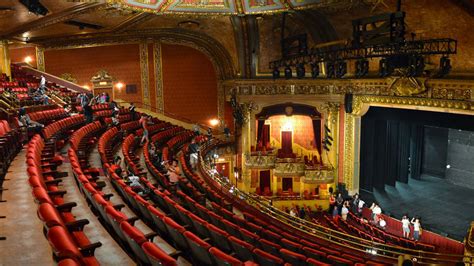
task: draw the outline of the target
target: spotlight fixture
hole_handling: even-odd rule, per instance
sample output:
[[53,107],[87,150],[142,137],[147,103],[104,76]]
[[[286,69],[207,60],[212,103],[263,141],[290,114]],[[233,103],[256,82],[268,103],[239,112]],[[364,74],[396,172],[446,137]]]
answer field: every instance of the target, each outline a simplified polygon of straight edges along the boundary
[[305,67],[303,63],[301,63],[297,65],[296,70],[297,78],[300,79],[304,78],[305,76]]
[[286,66],[284,72],[286,80],[287,79],[291,79],[292,77],[292,70],[290,66]]
[[446,56],[442,56],[440,59],[440,68],[438,72],[437,76],[440,77],[447,75],[450,71],[452,67],[451,64],[450,59]]
[[28,11],[37,15],[41,15],[44,16],[49,12],[47,8],[41,4],[39,0],[20,0],[20,3],[24,5],[28,10]]
[[381,77],[385,77],[389,76],[391,72],[390,69],[388,60],[386,58],[382,58],[379,62],[379,76]]
[[336,78],[342,78],[347,72],[347,63],[344,61],[340,61],[336,63],[335,70],[335,74]]
[[319,75],[320,70],[319,68],[319,64],[317,63],[312,63],[311,66],[311,75],[313,79],[317,78]]
[[273,79],[277,79],[280,78],[280,72],[279,68],[274,68],[273,73],[272,71]]
[[329,78],[333,78],[335,75],[335,66],[334,62],[329,61],[327,62],[326,63],[326,77]]
[[355,64],[356,67],[355,76],[358,78],[362,77],[368,74],[369,68],[369,63],[367,60],[361,59],[359,60],[357,60]]

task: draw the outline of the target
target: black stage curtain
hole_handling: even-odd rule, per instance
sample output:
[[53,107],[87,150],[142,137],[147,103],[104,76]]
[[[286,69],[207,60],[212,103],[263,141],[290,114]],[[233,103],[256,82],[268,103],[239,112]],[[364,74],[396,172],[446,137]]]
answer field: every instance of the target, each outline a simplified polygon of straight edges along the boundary
[[322,139],[321,136],[321,120],[319,119],[317,120],[312,120],[314,136],[314,140],[315,146],[319,153],[321,157],[322,156],[321,151],[322,153],[321,146]]

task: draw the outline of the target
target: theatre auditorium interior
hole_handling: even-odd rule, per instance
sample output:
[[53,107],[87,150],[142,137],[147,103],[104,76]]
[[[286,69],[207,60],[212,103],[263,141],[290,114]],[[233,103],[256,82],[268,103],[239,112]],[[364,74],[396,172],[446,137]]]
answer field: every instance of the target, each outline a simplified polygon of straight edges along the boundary
[[0,266],[41,265],[79,266],[95,265],[210,265],[214,266],[387,265],[474,265],[474,0],[0,0]]

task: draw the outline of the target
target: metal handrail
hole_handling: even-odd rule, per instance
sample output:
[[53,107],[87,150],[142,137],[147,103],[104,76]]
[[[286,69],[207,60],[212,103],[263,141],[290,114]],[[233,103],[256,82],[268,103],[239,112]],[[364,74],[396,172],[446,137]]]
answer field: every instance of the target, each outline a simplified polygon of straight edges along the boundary
[[[448,262],[453,263],[461,261],[466,259],[472,261],[474,256],[470,256],[457,254],[452,254],[432,252],[411,249],[393,245],[379,243],[354,236],[307,221],[297,217],[293,217],[286,213],[270,205],[269,202],[260,198],[254,197],[247,193],[239,190],[218,174],[211,171],[211,166],[206,164],[202,157],[202,154],[206,154],[217,146],[224,146],[231,143],[213,143],[212,145],[204,146],[200,159],[200,166],[207,178],[217,182],[221,187],[221,191],[232,191],[232,196],[236,199],[240,199],[251,206],[265,213],[286,225],[310,235],[318,238],[322,238],[332,243],[339,245],[342,243],[349,243],[355,246],[345,245],[346,248],[350,248],[362,252],[376,252],[378,256],[394,259],[401,255],[409,255],[416,259],[418,263]],[[339,242],[333,241],[338,240]]]

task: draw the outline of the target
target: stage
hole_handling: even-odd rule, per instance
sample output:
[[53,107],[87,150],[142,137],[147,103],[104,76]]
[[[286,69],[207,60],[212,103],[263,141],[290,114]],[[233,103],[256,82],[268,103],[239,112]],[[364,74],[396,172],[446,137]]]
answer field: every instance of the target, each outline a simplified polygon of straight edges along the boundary
[[[374,189],[373,197],[380,205],[385,214],[390,214],[397,219],[401,219],[402,215],[407,214],[411,217],[416,216],[420,216],[422,220],[422,227],[427,230],[450,237],[459,241],[463,241],[471,222],[474,221],[474,190],[455,185],[446,180],[426,175],[422,175],[421,180],[409,179],[407,184],[397,181],[395,187],[386,185],[385,191]],[[370,194],[362,192],[361,194],[364,200],[370,198]],[[372,201],[366,201],[368,205]]]

